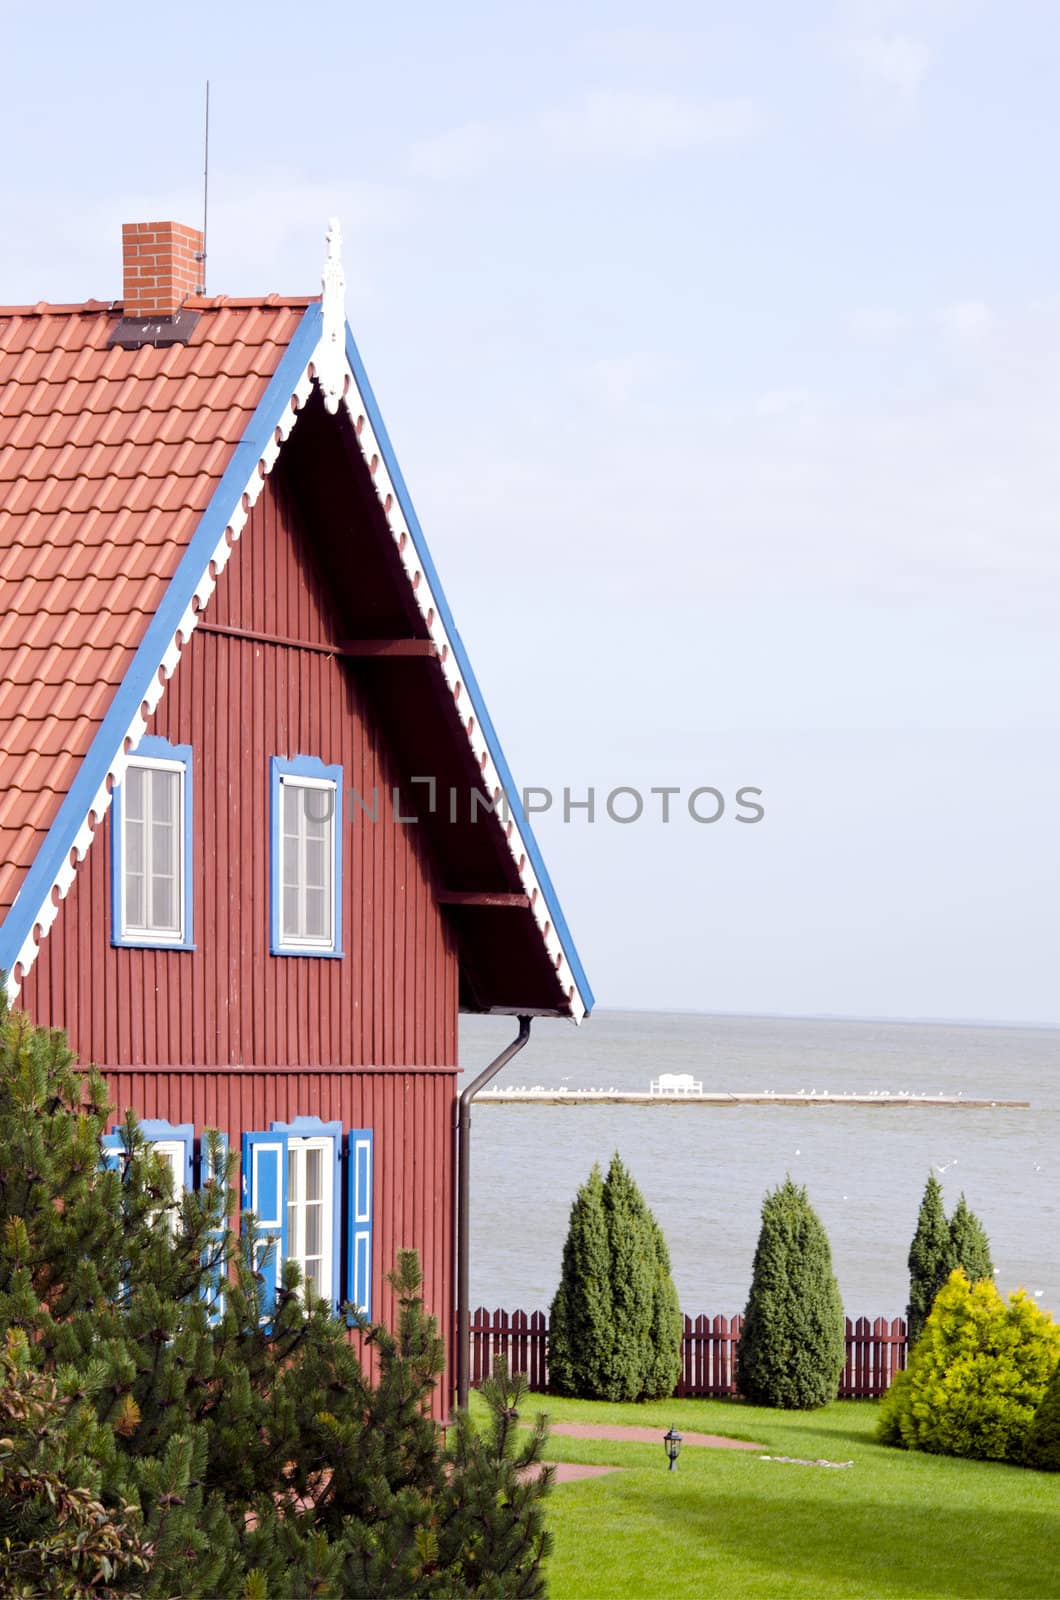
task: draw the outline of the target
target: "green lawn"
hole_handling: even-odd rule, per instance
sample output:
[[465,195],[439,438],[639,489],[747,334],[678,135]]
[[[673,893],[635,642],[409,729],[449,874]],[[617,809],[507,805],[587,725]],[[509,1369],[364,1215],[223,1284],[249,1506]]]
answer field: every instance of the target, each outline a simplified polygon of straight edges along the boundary
[[[778,1412],[725,1401],[672,1401],[643,1405],[608,1405],[532,1396],[523,1415],[544,1411],[557,1420],[659,1425],[658,1445],[582,1441],[553,1435],[548,1459],[621,1464],[622,1473],[556,1486],[550,1498],[550,1524],[556,1541],[549,1577],[552,1600],[630,1597],[790,1597],[811,1600],[912,1600],[916,1597],[974,1597],[978,1600],[1060,1600],[1060,1476],[883,1448],[873,1438],[877,1406],[870,1402],[840,1402],[814,1413]],[[672,1421],[678,1428],[756,1440],[768,1453],[855,1462],[841,1471],[761,1460],[756,1453],[684,1447],[676,1473],[667,1473],[662,1435]]]

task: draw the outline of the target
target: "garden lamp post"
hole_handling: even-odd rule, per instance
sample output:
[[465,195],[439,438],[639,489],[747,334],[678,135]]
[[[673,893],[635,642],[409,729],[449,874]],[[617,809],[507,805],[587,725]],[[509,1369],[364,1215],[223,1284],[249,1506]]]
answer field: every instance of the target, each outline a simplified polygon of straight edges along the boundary
[[670,1471],[676,1470],[677,1460],[680,1451],[683,1436],[672,1426],[664,1436],[664,1444],[668,1458]]

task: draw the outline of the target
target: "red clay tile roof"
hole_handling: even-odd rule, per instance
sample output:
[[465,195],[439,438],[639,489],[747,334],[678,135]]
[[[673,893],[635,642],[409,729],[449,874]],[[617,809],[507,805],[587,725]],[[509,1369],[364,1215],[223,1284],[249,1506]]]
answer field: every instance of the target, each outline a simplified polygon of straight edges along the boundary
[[121,312],[120,303],[0,308],[0,920],[8,911],[222,473],[309,301],[272,296],[265,300],[198,299],[187,306],[202,313],[188,345],[127,351],[106,346]]

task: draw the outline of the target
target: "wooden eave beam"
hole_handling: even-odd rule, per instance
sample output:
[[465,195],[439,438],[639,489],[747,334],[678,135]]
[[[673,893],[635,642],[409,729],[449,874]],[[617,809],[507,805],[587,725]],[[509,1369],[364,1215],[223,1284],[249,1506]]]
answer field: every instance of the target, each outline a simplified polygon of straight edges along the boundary
[[346,657],[359,658],[404,657],[436,658],[438,653],[436,644],[431,639],[402,638],[390,639],[339,640],[336,651]]
[[530,909],[530,898],[526,893],[440,890],[436,897],[438,905],[458,907],[523,909]]

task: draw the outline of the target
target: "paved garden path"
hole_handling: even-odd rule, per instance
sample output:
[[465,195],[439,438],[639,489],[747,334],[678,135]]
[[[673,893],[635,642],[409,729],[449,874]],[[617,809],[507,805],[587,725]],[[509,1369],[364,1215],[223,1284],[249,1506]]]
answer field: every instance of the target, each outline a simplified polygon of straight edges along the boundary
[[[664,1432],[661,1428],[635,1425],[615,1425],[567,1422],[552,1422],[549,1426],[550,1434],[586,1439],[596,1439],[620,1442],[645,1442],[661,1444]],[[758,1444],[726,1437],[694,1432],[684,1432],[682,1436],[683,1445],[744,1450],[760,1452],[764,1447]]]

